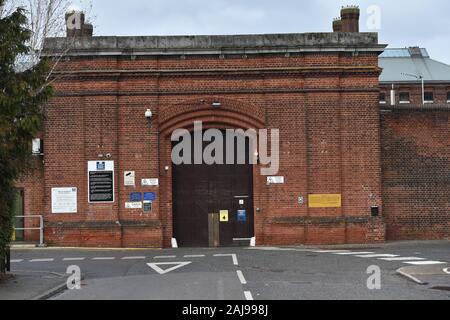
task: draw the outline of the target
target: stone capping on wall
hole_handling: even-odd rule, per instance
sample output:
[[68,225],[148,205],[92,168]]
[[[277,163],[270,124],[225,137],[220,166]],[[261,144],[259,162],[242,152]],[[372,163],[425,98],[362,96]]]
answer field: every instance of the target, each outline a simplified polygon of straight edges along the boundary
[[404,110],[421,111],[450,111],[450,104],[426,104],[425,106],[421,105],[411,105],[408,104],[404,105],[398,105],[394,106],[386,105],[380,105],[380,110],[383,112],[388,112]]
[[247,54],[270,53],[286,53],[305,52],[368,51],[381,53],[387,45],[378,44],[378,33],[293,33],[288,34],[239,35],[185,36],[145,36],[123,37],[110,36],[67,38],[46,38],[44,46],[44,56],[57,56],[63,52],[69,56],[76,56],[147,55],[161,55],[224,54]]

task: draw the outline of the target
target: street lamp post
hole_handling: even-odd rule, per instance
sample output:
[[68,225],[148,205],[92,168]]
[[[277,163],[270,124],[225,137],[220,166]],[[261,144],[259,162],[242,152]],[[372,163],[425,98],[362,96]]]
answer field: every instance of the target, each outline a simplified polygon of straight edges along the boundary
[[403,75],[416,78],[416,79],[421,81],[422,91],[422,105],[425,106],[425,98],[424,77],[420,75],[421,76],[417,75],[405,73],[402,73],[402,75]]

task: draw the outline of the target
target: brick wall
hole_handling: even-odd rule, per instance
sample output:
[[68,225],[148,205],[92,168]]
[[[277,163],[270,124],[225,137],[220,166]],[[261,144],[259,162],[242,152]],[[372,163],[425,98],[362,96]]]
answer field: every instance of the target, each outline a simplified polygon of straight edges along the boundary
[[[349,53],[320,53],[233,55],[222,57],[211,55],[120,57],[73,57],[64,60],[57,66],[56,97],[48,104],[45,131],[45,164],[39,173],[42,177],[39,191],[29,191],[41,195],[46,226],[45,239],[50,245],[150,247],[169,246],[172,235],[172,175],[164,166],[171,166],[169,137],[174,128],[188,127],[195,120],[204,120],[205,126],[280,129],[280,175],[285,176],[286,184],[268,186],[258,167],[254,171],[254,207],[261,210],[255,213],[255,228],[258,244],[315,244],[376,242],[384,240],[384,220],[370,217],[370,207],[377,204],[382,210],[378,97],[378,58],[375,52],[356,55]],[[87,200],[87,162],[107,153],[111,154],[115,164],[115,182],[116,202],[110,205],[89,204]],[[51,214],[51,189],[55,187],[78,187],[78,214]],[[299,205],[297,197],[318,194],[343,194],[343,208],[309,209],[307,203]],[[151,213],[124,208],[131,191],[158,193]],[[138,186],[123,187],[124,170],[135,170]],[[160,178],[160,187],[140,187],[141,178]],[[152,127],[148,125],[143,113],[149,108],[154,112]],[[222,108],[218,110],[209,109],[212,101],[222,101]],[[29,205],[30,212],[39,209]]]
[[450,239],[450,119],[450,110],[446,108],[433,108],[429,107],[425,109],[416,108],[392,109],[384,111],[381,118],[382,130],[382,156],[384,213],[387,226],[387,240]]

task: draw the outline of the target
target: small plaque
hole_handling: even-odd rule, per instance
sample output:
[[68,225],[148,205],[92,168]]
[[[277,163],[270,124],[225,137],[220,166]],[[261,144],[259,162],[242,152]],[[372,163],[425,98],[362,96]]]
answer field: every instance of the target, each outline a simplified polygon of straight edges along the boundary
[[125,171],[124,174],[124,186],[135,186],[135,171]]
[[247,215],[246,210],[238,210],[237,214],[237,218],[238,222],[246,222],[247,220]]
[[272,177],[267,177],[267,184],[283,184],[285,183],[285,179],[284,176],[270,176]]
[[310,208],[340,208],[342,205],[342,198],[341,194],[317,194],[315,195],[309,195],[308,199],[308,203]]
[[153,179],[142,179],[142,186],[159,186],[159,179],[155,178]]
[[144,201],[152,201],[152,202],[156,200],[156,193],[154,192],[145,192],[144,195]]
[[152,201],[144,201],[144,212],[148,212],[147,213],[152,211]]
[[132,192],[130,195],[130,202],[142,202],[142,193],[138,192]]
[[128,209],[142,209],[142,206],[143,208],[142,202],[126,202],[125,204],[125,208]]
[[229,211],[227,210],[221,210],[220,213],[220,222],[229,222]]

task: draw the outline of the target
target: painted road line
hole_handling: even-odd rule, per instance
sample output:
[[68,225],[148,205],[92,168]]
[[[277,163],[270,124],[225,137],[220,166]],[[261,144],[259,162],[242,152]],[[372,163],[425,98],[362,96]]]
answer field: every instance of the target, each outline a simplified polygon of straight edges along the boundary
[[254,300],[252,295],[250,291],[244,291],[244,293],[246,300],[252,301],[253,300]]
[[236,265],[238,265],[238,261],[237,256],[236,254],[215,254],[214,257],[226,257],[231,256],[233,260],[233,264]]
[[392,258],[382,258],[379,260],[392,261],[414,261],[425,260],[425,258],[413,257],[396,257]]
[[399,255],[387,254],[370,254],[366,255],[357,255],[357,257],[366,258],[390,258],[399,257]]
[[155,256],[154,259],[167,259],[176,258],[176,256],[174,255],[172,256]]
[[242,285],[243,283],[243,285],[247,284],[247,282],[241,270],[237,270],[236,273],[237,271],[237,275]]
[[374,254],[374,252],[337,252],[333,254],[340,255],[361,255]]
[[417,261],[413,262],[405,262],[406,264],[417,265],[431,265],[446,264],[446,262],[434,261]]
[[96,257],[92,258],[92,260],[97,261],[111,260],[115,260],[117,258],[113,257]]
[[52,262],[55,260],[52,258],[46,258],[44,259],[33,259],[29,261],[31,262]]
[[10,261],[12,263],[19,263],[25,261],[22,259],[15,259]]
[[205,257],[205,255],[185,255],[184,258],[196,258]]
[[63,258],[63,261],[82,261],[86,259],[87,258],[81,257],[75,257],[73,258]]
[[[186,261],[188,262],[170,262],[162,263],[164,262],[158,263],[147,263],[148,266],[161,275],[165,274],[185,266],[190,264],[193,262],[189,261]],[[159,266],[168,266],[166,265],[170,265],[174,266],[165,270],[160,268]]]
[[128,257],[123,257],[120,259],[125,260],[143,260],[147,258],[144,256],[130,256]]
[[317,251],[313,251],[311,252],[318,253],[342,253],[351,252],[348,250],[315,250]]

